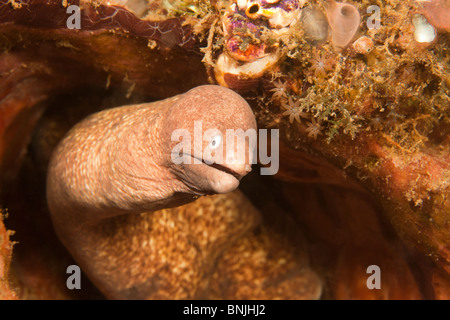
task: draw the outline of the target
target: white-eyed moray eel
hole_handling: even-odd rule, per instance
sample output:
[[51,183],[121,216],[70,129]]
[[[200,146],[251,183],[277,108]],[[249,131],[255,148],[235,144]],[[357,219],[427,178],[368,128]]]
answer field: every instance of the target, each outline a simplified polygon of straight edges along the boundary
[[[147,298],[151,290],[155,290],[155,284],[149,285],[144,272],[140,273],[135,264],[130,264],[128,253],[132,250],[136,256],[133,259],[146,259],[146,251],[141,249],[141,241],[148,241],[148,235],[136,234],[127,242],[122,241],[116,245],[107,238],[119,237],[117,223],[126,223],[128,218],[146,212],[175,207],[193,201],[200,196],[208,194],[227,193],[238,187],[240,179],[250,171],[254,149],[256,147],[250,139],[246,140],[244,149],[237,142],[233,148],[231,159],[226,146],[226,130],[256,130],[256,121],[252,110],[243,98],[231,90],[220,86],[206,85],[197,87],[183,94],[157,102],[132,105],[108,109],[90,116],[71,129],[53,151],[47,175],[47,201],[54,226],[58,237],[90,279],[108,298]],[[136,282],[130,278],[144,274],[144,279]],[[180,134],[184,132],[183,142],[188,144],[180,148]],[[245,161],[237,153],[245,154]]]

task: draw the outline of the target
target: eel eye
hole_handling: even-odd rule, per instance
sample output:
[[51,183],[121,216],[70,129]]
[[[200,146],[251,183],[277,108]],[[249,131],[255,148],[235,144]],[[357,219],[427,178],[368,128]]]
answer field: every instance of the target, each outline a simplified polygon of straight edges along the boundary
[[219,134],[212,136],[209,143],[209,148],[213,150],[217,148],[220,144],[222,140],[222,136]]

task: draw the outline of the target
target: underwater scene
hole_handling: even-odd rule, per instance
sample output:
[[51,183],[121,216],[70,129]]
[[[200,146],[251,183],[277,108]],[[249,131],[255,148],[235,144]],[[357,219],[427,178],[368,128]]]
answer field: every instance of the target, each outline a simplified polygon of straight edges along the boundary
[[110,299],[225,300],[444,300],[450,299],[450,0],[0,0],[0,300]]

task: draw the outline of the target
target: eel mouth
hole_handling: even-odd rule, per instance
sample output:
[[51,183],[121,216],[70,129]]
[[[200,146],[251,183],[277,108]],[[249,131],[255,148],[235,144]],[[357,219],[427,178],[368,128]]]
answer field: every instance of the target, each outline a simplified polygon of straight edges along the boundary
[[233,176],[239,181],[242,179],[243,175],[240,174],[230,168],[220,164],[212,163],[214,164],[210,164],[209,166],[221,171],[222,171],[229,174]]
[[[174,156],[179,160],[182,160],[174,169],[178,177],[192,190],[199,194],[206,195],[220,194],[230,192],[236,189],[239,185],[240,181],[245,175],[251,171],[244,168],[242,170],[231,168],[225,165],[205,160],[201,157],[196,156],[189,153],[172,153],[172,160]],[[179,165],[183,165],[179,168],[175,168]]]
[[[188,154],[185,154],[188,156],[201,162],[201,163],[206,165],[210,167],[221,171],[227,174],[231,175],[239,181],[247,174],[251,171],[251,169],[249,170],[245,169],[241,170],[232,168],[223,164],[217,163],[216,162],[208,163],[202,158],[200,158],[196,156]],[[241,173],[237,172],[239,171],[243,171]]]
[[[190,170],[195,173],[198,173],[200,177],[209,177],[212,179],[200,179],[203,181],[198,181],[198,185],[202,185],[205,190],[212,189],[214,193],[226,193],[232,191],[238,187],[240,181],[245,174],[240,174],[236,171],[232,169],[227,166],[213,162],[208,164],[203,158],[195,157],[197,156],[190,155],[191,159],[195,160],[195,159],[201,163],[195,162],[190,165]],[[206,166],[196,166],[196,164],[201,165],[207,165]]]

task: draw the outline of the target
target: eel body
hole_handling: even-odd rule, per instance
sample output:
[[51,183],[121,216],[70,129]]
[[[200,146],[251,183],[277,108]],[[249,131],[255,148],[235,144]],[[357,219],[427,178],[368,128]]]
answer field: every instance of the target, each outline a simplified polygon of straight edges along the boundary
[[137,224],[143,225],[142,214],[185,204],[205,195],[230,192],[238,187],[240,179],[250,171],[256,142],[246,137],[244,147],[235,141],[230,150],[229,140],[225,139],[227,130],[246,132],[256,131],[256,122],[252,111],[246,101],[233,91],[219,86],[205,85],[168,99],[151,103],[119,107],[105,110],[90,116],[71,129],[54,150],[49,165],[47,179],[47,200],[52,220],[59,238],[80,266],[103,293],[109,298],[149,298],[158,286],[154,280],[154,275],[147,272],[145,262],[150,253],[143,247],[151,241],[145,232],[133,233]]

